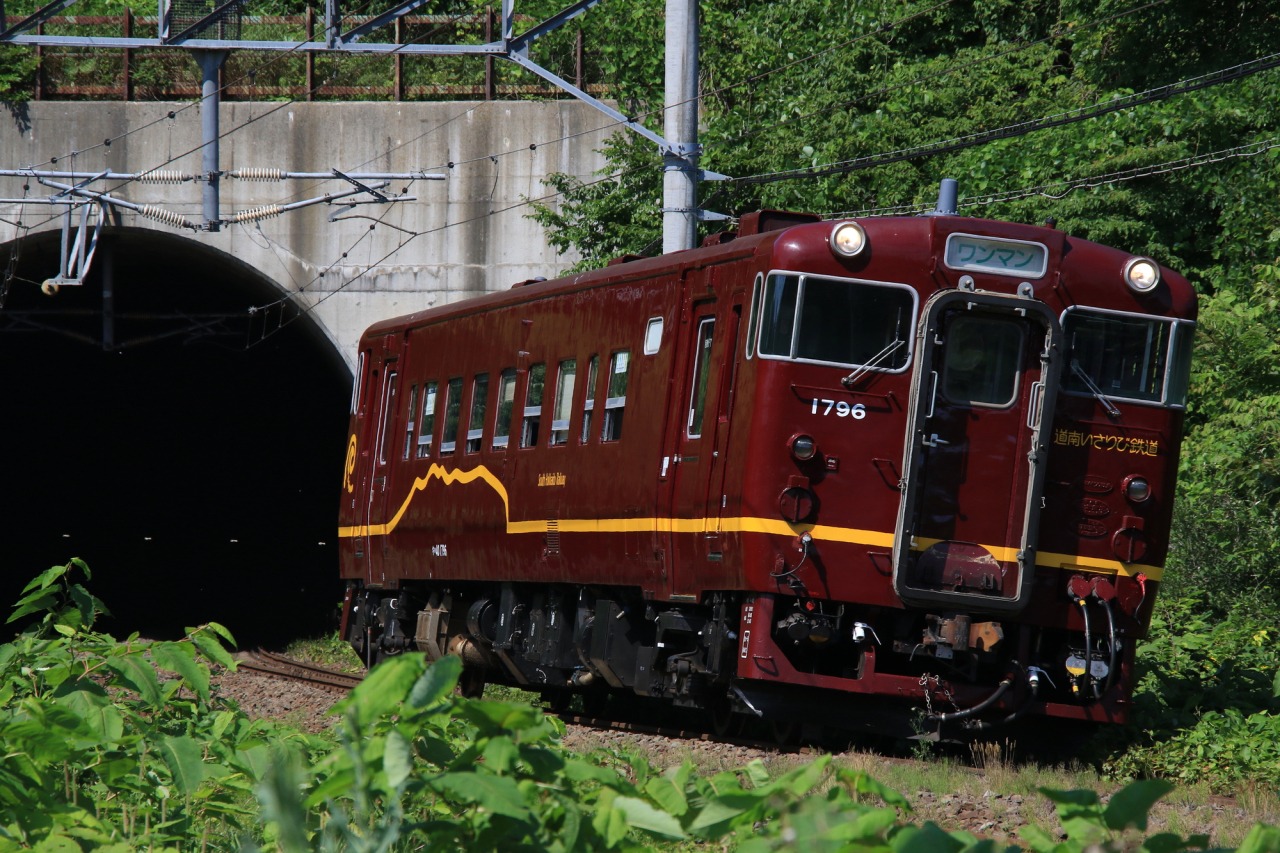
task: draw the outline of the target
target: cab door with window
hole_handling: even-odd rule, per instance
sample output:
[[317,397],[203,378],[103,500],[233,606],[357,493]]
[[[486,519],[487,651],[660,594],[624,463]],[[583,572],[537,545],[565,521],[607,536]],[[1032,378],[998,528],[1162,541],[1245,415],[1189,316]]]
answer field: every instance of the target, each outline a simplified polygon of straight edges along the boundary
[[921,327],[904,456],[905,482],[899,510],[894,559],[894,581],[897,594],[906,602],[1014,613],[1027,603],[1033,572],[1047,452],[1040,426],[1050,424],[1061,359],[1057,357],[1062,332],[1044,303],[1026,297],[949,290],[933,297],[926,305]]
[[[721,497],[734,365],[734,348],[740,304],[736,308],[721,301],[704,300],[691,302],[678,344],[683,349],[678,360],[681,381],[676,384],[674,407],[676,418],[671,465],[673,552],[678,573],[695,567],[704,581],[707,570],[722,559]],[[680,587],[678,574],[674,586]]]
[[376,417],[372,424],[372,443],[366,443],[369,477],[366,488],[362,524],[366,565],[365,582],[375,587],[385,582],[385,566],[390,546],[388,523],[394,497],[391,493],[391,465],[397,453],[395,424],[400,408],[401,363],[400,340],[387,336],[380,350],[376,347],[370,355],[374,362],[372,381],[378,389],[373,404]]

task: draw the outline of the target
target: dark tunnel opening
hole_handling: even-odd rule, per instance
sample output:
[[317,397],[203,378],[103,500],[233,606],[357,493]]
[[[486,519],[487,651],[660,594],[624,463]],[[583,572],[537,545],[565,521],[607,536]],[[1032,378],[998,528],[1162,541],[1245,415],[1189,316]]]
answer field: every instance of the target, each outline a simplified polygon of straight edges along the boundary
[[[0,311],[0,342],[7,414],[0,429],[6,454],[2,605],[7,613],[26,582],[50,566],[82,557],[94,575],[86,585],[113,613],[100,627],[122,638],[135,631],[154,638],[180,637],[186,627],[214,620],[230,628],[240,647],[269,646],[331,630],[342,590],[337,577],[336,510],[351,380],[348,368],[315,323],[292,307],[252,313],[247,309],[275,302],[284,294],[258,273],[229,255],[182,238],[141,229],[104,230],[86,283],[45,296],[40,285],[58,270],[58,234],[24,238]],[[12,243],[0,247],[0,262],[11,257]]]

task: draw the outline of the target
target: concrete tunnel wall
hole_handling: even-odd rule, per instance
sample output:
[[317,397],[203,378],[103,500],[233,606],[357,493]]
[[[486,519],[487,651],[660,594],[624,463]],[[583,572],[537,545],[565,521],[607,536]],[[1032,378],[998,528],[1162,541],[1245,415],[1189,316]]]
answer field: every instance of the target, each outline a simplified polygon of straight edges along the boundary
[[[0,312],[0,363],[6,364],[0,444],[9,451],[1,605],[12,602],[25,582],[50,565],[81,556],[95,573],[88,586],[113,609],[112,632],[176,636],[187,626],[214,619],[230,626],[243,647],[325,632],[342,592],[336,576],[336,513],[354,349],[360,331],[373,321],[560,271],[574,259],[558,257],[518,206],[522,198],[542,196],[542,170],[589,174],[599,167],[600,134],[529,148],[606,122],[577,104],[301,104],[233,104],[223,108],[223,128],[246,126],[222,142],[224,169],[258,166],[304,171],[410,171],[444,166],[450,180],[413,185],[421,201],[387,209],[355,208],[356,219],[329,224],[326,204],[213,234],[179,231],[133,215],[103,232],[88,280],[47,297],[38,286],[57,270],[58,232],[45,207],[0,205],[0,264],[17,255]],[[142,172],[198,145],[199,116],[192,110],[167,119],[171,105],[40,103],[14,119],[22,133],[0,135],[3,166]],[[259,184],[225,181],[223,211],[337,190],[340,184]],[[188,182],[177,186],[128,185],[115,194],[199,219],[200,188]],[[3,199],[44,192],[34,181],[0,178]],[[198,172],[198,152],[163,167]],[[104,312],[104,281],[111,281],[111,310]],[[132,126],[144,129],[102,147]],[[521,151],[489,160],[489,152]]]

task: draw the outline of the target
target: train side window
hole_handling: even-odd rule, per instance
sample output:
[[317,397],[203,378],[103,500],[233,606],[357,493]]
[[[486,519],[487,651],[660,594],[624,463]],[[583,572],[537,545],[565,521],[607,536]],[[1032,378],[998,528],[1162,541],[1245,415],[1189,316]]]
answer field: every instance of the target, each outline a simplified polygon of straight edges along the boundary
[[601,438],[605,443],[619,440],[621,435],[628,383],[629,351],[623,350],[613,354],[611,358]]
[[1023,328],[1005,320],[976,316],[959,316],[952,320],[946,335],[946,350],[942,381],[943,394],[949,401],[971,405],[1005,407],[1014,403],[1022,364]]
[[395,371],[389,371],[386,375],[384,383],[384,392],[382,404],[382,426],[380,434],[378,450],[378,459],[380,464],[386,464],[387,458],[387,446],[390,440],[390,432],[396,409],[395,401],[398,383],[397,378],[399,374]]
[[528,375],[528,383],[525,396],[520,447],[525,448],[537,445],[541,414],[546,367],[544,363],[538,363],[530,367]]
[[576,359],[565,359],[560,362],[555,393],[552,427],[550,434],[550,445],[555,446],[567,444],[568,440],[572,401],[576,376]]
[[482,448],[483,427],[487,403],[488,379],[488,373],[483,373],[476,376],[473,383],[473,391],[471,399],[471,410],[466,445],[466,453],[476,453]]
[[599,355],[592,355],[589,362],[587,382],[585,391],[584,412],[580,443],[585,444],[589,442],[595,398],[599,364]]
[[701,436],[704,416],[714,330],[714,318],[707,317],[702,319],[699,324],[693,370],[693,382],[686,426],[686,434],[688,438],[697,438]]
[[496,416],[493,443],[493,448],[506,448],[508,444],[515,396],[516,372],[513,367],[502,371],[500,375],[497,400],[498,409]]
[[663,333],[664,321],[662,317],[650,318],[647,325],[643,351],[645,355],[654,355],[659,352]]
[[358,362],[353,382],[351,405],[351,414],[354,415],[359,412],[366,396],[364,392],[364,385],[368,380],[365,370],[366,366],[366,353],[360,352],[358,358]]
[[424,384],[421,418],[421,427],[418,435],[416,456],[421,459],[430,455],[436,419],[437,391],[438,383],[434,380]]
[[440,447],[440,455],[451,455],[455,451],[461,412],[462,378],[454,378],[449,380],[446,390],[445,409],[442,439]]
[[411,452],[413,448],[413,440],[415,425],[415,418],[417,407],[417,397],[418,387],[415,382],[411,387],[407,410],[407,415],[403,449],[402,458],[406,460],[410,458]]

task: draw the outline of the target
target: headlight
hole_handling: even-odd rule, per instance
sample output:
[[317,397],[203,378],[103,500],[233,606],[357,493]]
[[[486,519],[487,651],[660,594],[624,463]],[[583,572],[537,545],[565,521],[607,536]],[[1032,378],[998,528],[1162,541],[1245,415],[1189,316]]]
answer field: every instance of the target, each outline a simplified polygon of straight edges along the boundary
[[1129,287],[1135,291],[1143,293],[1151,291],[1160,283],[1160,275],[1159,266],[1151,259],[1140,257],[1129,259],[1124,268],[1124,278]]
[[867,237],[864,229],[855,222],[841,222],[834,227],[830,235],[829,241],[833,252],[844,257],[854,257],[863,251],[867,244]]
[[1151,492],[1149,481],[1145,478],[1140,476],[1131,476],[1126,479],[1123,486],[1126,497],[1131,501],[1135,503],[1142,503],[1149,499]]
[[793,456],[797,461],[806,462],[814,458],[817,453],[816,441],[811,436],[804,434],[800,434],[793,437],[790,442],[790,450]]

